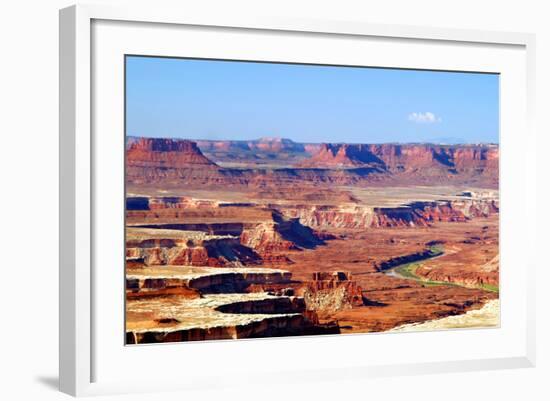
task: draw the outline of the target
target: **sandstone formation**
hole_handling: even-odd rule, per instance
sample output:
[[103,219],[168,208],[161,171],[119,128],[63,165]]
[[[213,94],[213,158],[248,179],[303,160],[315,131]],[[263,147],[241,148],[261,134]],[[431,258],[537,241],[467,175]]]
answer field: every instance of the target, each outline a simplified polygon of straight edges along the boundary
[[151,294],[160,295],[164,294],[166,290],[186,289],[191,298],[195,295],[211,293],[243,293],[250,285],[288,285],[291,279],[291,273],[285,270],[264,268],[221,268],[186,266],[155,266],[137,269],[130,269],[126,276],[126,286],[128,294],[151,295]]
[[[331,184],[346,185],[370,185],[388,181],[398,183],[432,185],[450,180],[458,182],[477,182],[493,187],[498,185],[499,148],[495,145],[468,145],[360,144],[299,144],[281,138],[264,138],[258,141],[243,142],[235,141],[198,141],[180,140],[156,138],[134,138],[129,144],[127,150],[127,177],[130,188],[145,185],[162,184],[166,186],[186,185],[191,188],[200,188],[227,185],[261,188],[273,188],[282,186]],[[209,151],[213,162],[202,153],[201,147]],[[240,168],[230,167],[236,163]],[[312,157],[309,152],[315,152]]]
[[[168,269],[150,269],[146,272],[138,270],[127,275],[127,293],[133,295],[127,299],[127,311],[126,340],[127,344],[246,338],[288,335],[321,334],[334,334],[340,331],[335,323],[320,324],[314,313],[306,311],[304,299],[296,296],[281,296],[271,295],[265,292],[245,292],[246,288],[253,284],[283,284],[289,281],[290,273],[278,270],[266,269],[224,269],[173,267]],[[166,292],[170,287],[195,291],[190,294],[184,292],[174,293]],[[139,297],[134,296],[143,292],[147,295]]]
[[228,235],[211,235],[195,231],[156,229],[131,227],[126,229],[126,259],[135,262],[142,261],[145,266],[156,265],[178,265],[201,266],[236,266],[254,264],[261,264],[261,258],[251,249],[241,244],[239,238]]
[[156,138],[141,138],[130,145],[127,151],[127,167],[158,168],[168,167],[173,168],[203,168],[216,167],[216,164],[205,157],[197,146],[195,142],[183,140]]
[[494,145],[458,145],[454,146],[442,145],[409,145],[387,144],[374,145],[368,144],[323,144],[314,156],[300,164],[300,166],[321,168],[332,167],[345,167],[376,166],[384,170],[394,173],[408,173],[413,172],[428,175],[433,175],[439,171],[445,171],[451,174],[485,174],[495,177],[498,173],[498,162],[499,158],[498,147]]
[[131,138],[127,145],[126,252],[127,344],[293,335],[375,332],[476,311],[499,296],[499,238],[498,145],[374,144],[302,144],[279,138],[268,137],[253,141],[196,141],[167,139]]
[[314,272],[312,275],[312,281],[306,283],[300,288],[300,292],[304,298],[306,306],[310,310],[326,312],[333,312],[364,305],[362,289],[356,282],[352,280],[352,275],[348,272]]
[[353,205],[341,206],[324,206],[290,205],[277,206],[283,215],[293,218],[298,218],[303,225],[315,228],[353,228],[362,229],[374,227],[425,227],[437,222],[463,222],[476,217],[485,217],[498,213],[499,209],[498,200],[482,200],[466,199],[451,201],[444,200],[426,202],[420,201],[394,207],[387,207],[383,208]]

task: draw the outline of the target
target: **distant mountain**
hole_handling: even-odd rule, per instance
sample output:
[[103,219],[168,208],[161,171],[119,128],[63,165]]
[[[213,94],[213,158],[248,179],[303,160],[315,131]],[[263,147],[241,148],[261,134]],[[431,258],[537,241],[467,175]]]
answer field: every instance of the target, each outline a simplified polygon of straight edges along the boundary
[[237,140],[196,140],[199,147],[205,152],[225,150],[226,151],[233,149],[238,150],[258,150],[266,152],[305,152],[304,145],[303,145],[286,138],[274,137],[263,137],[258,139],[245,141]]
[[272,164],[283,166],[290,166],[310,156],[304,144],[297,143],[287,138],[273,137],[265,137],[255,140],[196,140],[198,146],[208,157],[217,162],[224,163],[259,164],[259,165]]

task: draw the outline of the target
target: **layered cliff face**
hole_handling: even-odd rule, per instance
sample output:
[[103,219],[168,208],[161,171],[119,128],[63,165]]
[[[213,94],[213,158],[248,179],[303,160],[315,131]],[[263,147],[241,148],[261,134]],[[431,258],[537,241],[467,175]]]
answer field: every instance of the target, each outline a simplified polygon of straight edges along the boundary
[[227,235],[212,235],[197,231],[190,231],[137,227],[128,227],[126,231],[126,259],[134,265],[143,265],[147,266],[158,265],[203,266],[237,266],[263,263],[260,256],[250,248],[242,245],[238,237]]
[[328,168],[333,167],[354,167],[375,166],[393,173],[407,172],[430,173],[430,170],[447,171],[452,174],[467,173],[481,173],[498,175],[498,164],[499,156],[498,147],[494,145],[472,145],[450,146],[428,144],[424,145],[372,144],[322,144],[317,153],[310,158],[299,164],[300,167]]
[[353,280],[350,272],[334,271],[336,272],[314,272],[312,275],[312,280],[303,284],[298,290],[298,294],[304,297],[306,309],[321,312],[329,312],[338,311],[364,305],[364,300],[362,294],[362,288]]
[[497,200],[476,199],[469,199],[465,200],[445,201],[420,201],[397,207],[387,207],[383,208],[363,206],[314,206],[300,205],[279,207],[280,212],[290,218],[298,218],[303,225],[317,229],[324,228],[336,228],[359,229],[382,227],[426,227],[435,222],[463,222],[475,217],[486,217],[499,212],[499,205]]
[[[137,185],[166,183],[177,184],[186,183],[194,187],[206,185],[220,185],[227,184],[227,180],[224,176],[222,169],[203,154],[194,141],[159,138],[134,138],[127,147],[126,156],[126,176],[128,183]],[[238,179],[239,173],[235,171],[235,183]]]
[[341,144],[322,144],[316,154],[298,165],[301,167],[356,167],[370,165],[377,165],[383,168],[383,163],[370,149],[370,145],[356,144],[357,145]]
[[[127,148],[127,177],[129,185],[158,184],[177,186],[184,184],[191,188],[200,188],[230,185],[263,189],[288,186],[351,185],[366,185],[392,182],[396,185],[434,185],[451,180],[455,182],[467,182],[489,187],[498,187],[498,171],[499,153],[497,145],[469,145],[451,146],[424,144],[420,145],[375,144],[300,144],[280,138],[266,138],[256,141],[200,141],[198,145],[193,141],[156,138],[131,138]],[[218,165],[202,153],[199,145],[204,148],[208,155],[222,164]]]
[[325,244],[312,229],[301,224],[298,219],[286,219],[279,215],[275,214],[274,220],[264,222],[247,227],[241,232],[240,239],[242,244],[252,249],[260,255],[264,261],[276,262],[289,262],[288,258],[282,254],[288,251],[292,250],[313,249],[319,245]]
[[202,154],[196,143],[186,140],[182,140],[159,138],[139,138],[131,143],[127,150],[127,167],[134,167],[161,168],[167,167],[174,168],[214,168],[218,166]]

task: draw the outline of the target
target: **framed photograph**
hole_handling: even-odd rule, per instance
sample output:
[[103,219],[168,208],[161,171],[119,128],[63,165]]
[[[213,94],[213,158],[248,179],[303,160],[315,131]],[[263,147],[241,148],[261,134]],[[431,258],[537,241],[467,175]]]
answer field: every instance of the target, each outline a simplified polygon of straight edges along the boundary
[[245,376],[259,383],[280,380],[318,380],[519,367],[534,366],[534,214],[535,170],[533,129],[534,37],[528,34],[374,25],[368,23],[279,19],[240,20],[138,9],[115,9],[102,6],[74,6],[60,11],[60,244],[60,386],[62,391],[76,395],[232,386]]

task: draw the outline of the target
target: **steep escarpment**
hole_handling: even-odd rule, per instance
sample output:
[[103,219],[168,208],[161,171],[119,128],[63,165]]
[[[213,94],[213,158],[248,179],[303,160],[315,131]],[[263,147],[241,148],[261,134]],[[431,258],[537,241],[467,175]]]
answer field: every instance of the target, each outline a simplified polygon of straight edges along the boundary
[[137,227],[126,228],[126,260],[134,265],[176,265],[199,266],[237,266],[263,263],[260,256],[250,248],[242,245],[238,237],[227,235],[210,235],[201,232]]
[[[277,168],[265,167],[261,164],[254,164],[246,168],[221,167],[204,156],[194,142],[180,140],[143,138],[132,143],[127,150],[126,175],[129,190],[138,190],[144,186],[155,187],[161,185],[166,188],[179,188],[184,185],[189,189],[217,188],[230,185],[242,188],[252,188],[257,189],[287,187],[299,185],[338,184],[349,185],[362,182],[370,175],[379,172],[376,168],[366,166],[350,171],[342,171],[327,169],[300,169],[284,167]],[[157,150],[167,148],[167,151]]]
[[240,237],[241,243],[253,249],[260,255],[264,261],[279,262],[289,262],[291,261],[283,254],[291,250],[313,249],[319,245],[324,244],[324,241],[317,236],[310,227],[305,226],[300,223],[298,219],[287,219],[275,213],[273,220],[254,225],[250,225],[243,230]]
[[133,269],[127,273],[126,282],[127,303],[126,344],[203,340],[227,339],[315,334],[335,334],[341,332],[336,322],[320,324],[315,311],[307,310],[304,298],[293,295],[277,295],[264,291],[247,291],[250,286],[290,285],[291,272],[262,268],[242,268],[224,269],[204,267],[170,266],[163,268]]
[[362,288],[353,280],[350,272],[335,271],[333,272],[314,272],[312,275],[312,280],[303,284],[298,291],[304,298],[307,309],[324,313],[338,311],[364,305],[365,301],[362,294]]
[[309,159],[303,162],[298,166],[305,167],[350,167],[363,166],[371,164],[378,165],[379,167],[383,167],[383,161],[376,156],[370,149],[370,145],[358,144],[353,145],[345,144],[322,144],[316,154]]
[[418,174],[435,175],[442,172],[453,174],[483,174],[497,177],[498,173],[498,162],[499,158],[498,145],[460,145],[455,146],[424,144],[420,145],[412,144],[403,145],[397,144],[323,144],[315,155],[299,164],[302,167],[315,167],[319,168],[334,167],[348,167],[375,166],[391,173],[409,173],[414,172]]
[[[499,151],[497,145],[458,145],[454,146],[425,144],[300,144],[278,138],[265,138],[258,141],[245,142],[237,141],[194,141],[157,138],[134,138],[127,147],[127,178],[130,189],[142,184],[178,187],[183,184],[191,188],[201,188],[225,185],[262,189],[295,186],[348,185],[375,185],[388,182],[410,185],[414,184],[431,185],[448,181],[477,183],[492,187],[498,187],[498,173]],[[207,150],[207,154],[219,164],[202,154],[201,147]]]
[[169,167],[176,168],[180,167],[193,168],[217,167],[216,164],[203,155],[195,142],[190,141],[165,138],[140,138],[129,145],[127,152],[127,166],[131,168],[137,167],[152,168],[160,168]]
[[[211,203],[207,209],[202,202],[185,201],[176,205],[183,207],[170,207],[150,210],[148,204],[158,204],[150,199],[144,200],[138,196],[139,207],[147,208],[145,211],[131,210],[127,211],[128,221],[135,221],[136,217],[145,216],[149,222],[127,227],[127,258],[134,266],[140,263],[147,265],[234,266],[240,263],[245,265],[268,262],[288,263],[292,261],[284,254],[291,250],[313,249],[325,242],[309,227],[305,226],[296,218],[288,218],[274,210],[262,207],[260,212],[252,214],[253,219],[261,218],[261,220],[206,223],[192,221],[193,213],[182,214],[171,223],[165,223],[165,214],[158,215],[159,211],[203,212],[213,209],[228,211],[234,221],[233,208]],[[138,202],[135,198],[128,198],[134,203]],[[241,208],[236,206],[237,213]],[[206,215],[217,215],[213,212]]]
[[136,138],[127,146],[126,157],[126,177],[128,185],[156,184],[170,182],[185,182],[196,186],[223,182],[223,173],[217,165],[202,154],[196,143],[191,141],[165,138]]
[[394,207],[373,207],[358,205],[330,206],[324,205],[317,206],[301,205],[271,205],[276,208],[284,215],[291,218],[297,218],[303,225],[317,229],[324,228],[337,228],[360,229],[383,227],[425,227],[437,222],[464,222],[475,217],[486,217],[499,212],[499,204],[497,199],[467,199],[463,200],[419,201]]

